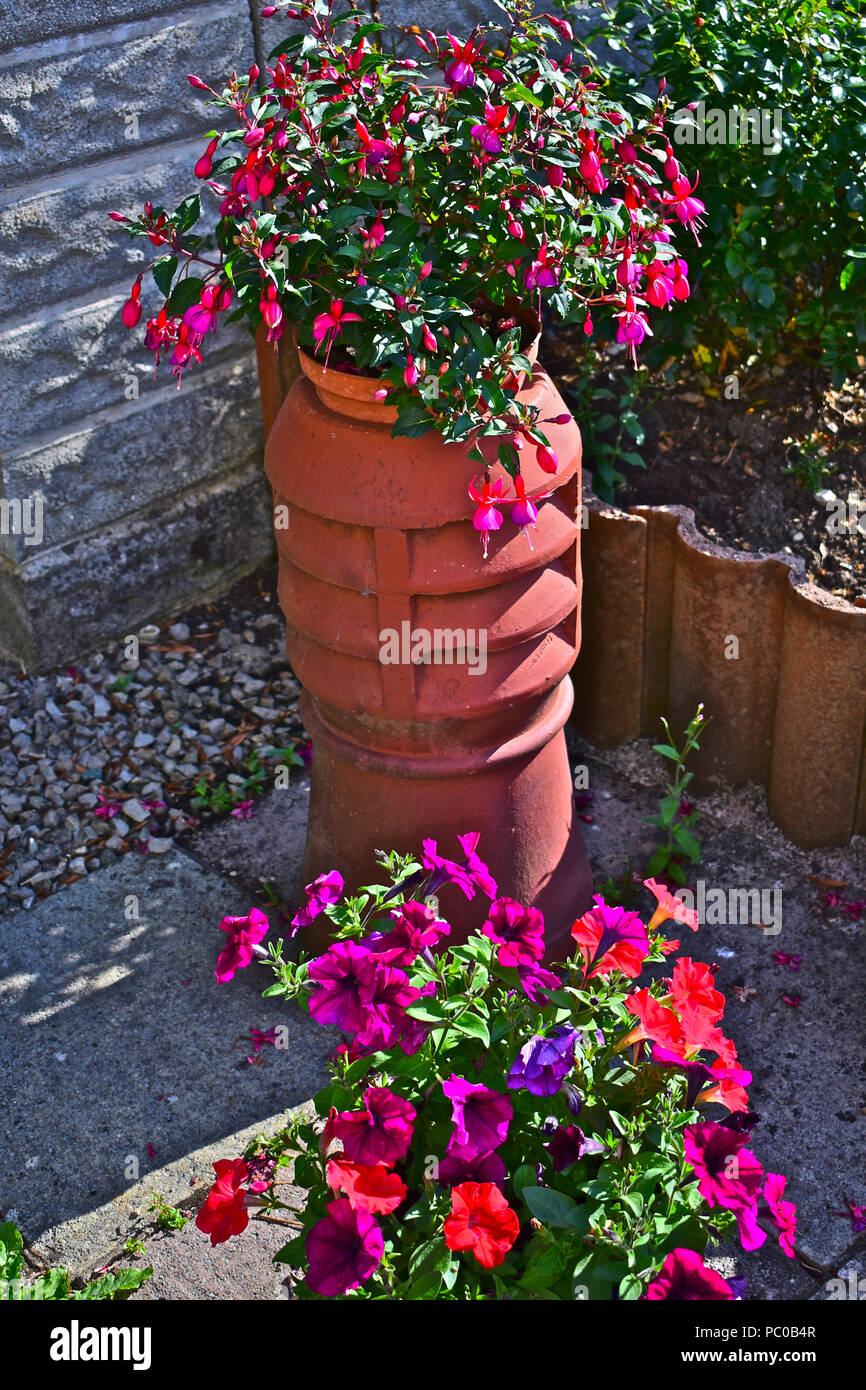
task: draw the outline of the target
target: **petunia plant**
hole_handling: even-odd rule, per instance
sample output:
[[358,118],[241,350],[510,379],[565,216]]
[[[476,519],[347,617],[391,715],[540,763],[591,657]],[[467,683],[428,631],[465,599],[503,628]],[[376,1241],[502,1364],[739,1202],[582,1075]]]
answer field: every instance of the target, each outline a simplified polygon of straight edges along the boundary
[[[650,332],[649,315],[688,297],[687,263],[674,250],[671,228],[697,229],[703,209],[665,134],[666,100],[635,96],[629,109],[612,99],[578,60],[569,21],[543,14],[533,18],[531,0],[508,0],[500,24],[478,24],[466,40],[416,29],[417,59],[383,52],[379,25],[358,9],[338,9],[335,0],[311,0],[293,7],[268,5],[262,13],[294,21],[296,29],[275,50],[264,73],[255,66],[219,90],[192,76],[221,117],[193,171],[203,186],[171,213],[148,202],[138,219],[111,214],[157,250],[150,269],[162,301],[146,322],[145,344],[178,375],[202,359],[222,320],[242,318],[275,344],[292,324],[301,348],[327,368],[382,378],[378,396],[397,410],[393,434],[414,437],[435,428],[445,441],[465,444],[484,473],[496,455],[512,481],[492,502],[473,496],[477,529],[487,531],[506,505],[518,527],[532,525],[535,504],[522,485],[520,455],[528,449],[548,474],[559,466],[537,410],[518,397],[543,313],[593,331],[593,316],[608,315],[631,355]],[[142,270],[121,313],[131,329],[142,320]],[[216,211],[215,232],[200,231],[203,197]]]
[[[598,898],[572,926],[573,955],[559,963],[546,962],[543,915],[499,895],[473,835],[460,836],[461,858],[450,861],[428,840],[419,859],[381,854],[387,880],[348,896],[335,872],[309,885],[295,927],[325,915],[335,939],[313,958],[285,959],[283,941],[249,948],[277,977],[265,994],[283,996],[344,1035],[331,1060],[331,1082],[314,1097],[318,1118],[296,1117],[275,1138],[254,1140],[241,1156],[216,1163],[217,1180],[196,1220],[215,1245],[242,1231],[252,1217],[296,1228],[274,1258],[295,1270],[297,1297],[397,1299],[730,1300],[742,1296],[742,1280],[727,1281],[704,1257],[708,1241],[736,1235],[746,1251],[758,1248],[772,1231],[787,1255],[794,1256],[795,1212],[781,1175],[765,1172],[748,1145],[759,1117],[748,1110],[749,1076],[720,1025],[725,1004],[710,967],[685,956],[667,960],[680,946],[660,929],[669,921],[697,930],[697,916],[658,882],[646,881],[657,902],[647,925],[638,914]],[[487,904],[482,925],[464,944],[452,944],[440,898],[457,891]],[[224,930],[246,943],[260,926],[226,918]],[[221,956],[218,979],[230,975]]]

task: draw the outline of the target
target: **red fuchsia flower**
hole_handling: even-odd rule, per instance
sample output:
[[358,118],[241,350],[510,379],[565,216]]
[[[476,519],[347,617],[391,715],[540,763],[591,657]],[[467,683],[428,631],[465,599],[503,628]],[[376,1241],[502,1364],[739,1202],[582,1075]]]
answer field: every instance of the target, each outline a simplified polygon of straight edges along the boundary
[[656,930],[666,921],[672,920],[695,931],[699,929],[699,920],[697,912],[687,908],[682,900],[677,897],[663,884],[659,883],[654,879],[643,880],[644,886],[656,897],[658,905],[651,918],[647,929],[650,933]]
[[446,1150],[449,1155],[471,1159],[497,1148],[506,1140],[514,1108],[506,1096],[480,1083],[473,1083],[452,1073],[451,1077],[442,1083],[443,1092],[452,1102],[452,1117],[454,1128]]
[[326,907],[338,901],[344,891],[344,880],[336,870],[321,875],[305,887],[307,902],[292,918],[291,925],[295,930],[309,926],[312,922]]
[[347,1199],[339,1199],[327,1205],[327,1214],[311,1228],[306,1237],[306,1251],[308,1263],[306,1282],[311,1291],[326,1297],[339,1297],[358,1287],[369,1278],[380,1263],[384,1252],[384,1242],[381,1230],[372,1214],[364,1209],[354,1209]]
[[380,209],[373,223],[362,234],[362,240],[365,249],[369,250],[382,244],[385,238],[386,230],[382,217]]
[[538,513],[534,500],[526,495],[525,486],[522,476],[518,473],[514,480],[515,491],[518,499],[511,505],[511,519],[513,524],[520,528],[526,528],[527,539],[531,549],[532,543],[528,531],[536,525]]
[[596,975],[606,975],[619,968],[628,978],[636,978],[641,972],[643,961],[650,950],[645,928],[637,913],[628,911],[622,907],[609,907],[599,895],[594,895],[595,906],[574,923],[570,933],[581,948],[586,964],[588,979]]
[[690,185],[688,179],[681,175],[673,180],[671,193],[664,196],[663,200],[672,210],[680,222],[690,227],[695,237],[696,243],[700,245],[698,231],[701,225],[700,219],[706,210],[702,201],[693,195],[698,183],[698,176],[696,175],[694,184]]
[[268,918],[263,911],[254,907],[246,917],[225,917],[219,925],[221,930],[228,934],[229,940],[219,955],[215,972],[216,979],[221,983],[230,981],[238,969],[245,968],[251,964],[256,953],[255,949],[267,933],[269,926]]
[[795,1256],[794,1243],[797,1227],[796,1206],[793,1202],[783,1199],[787,1181],[784,1176],[767,1172],[765,1179],[763,1197],[763,1202],[759,1208],[759,1215],[764,1219],[769,1220],[779,1232],[779,1244],[784,1254],[791,1259]]
[[242,1158],[232,1160],[220,1160],[212,1164],[217,1178],[196,1218],[196,1226],[209,1236],[212,1247],[224,1242],[232,1236],[240,1234],[248,1225],[249,1219],[246,1207],[246,1191],[244,1185],[250,1176],[247,1164]]
[[397,149],[390,138],[382,139],[372,138],[363,122],[356,119],[355,127],[361,150],[362,158],[359,162],[374,168],[384,163],[389,163],[397,153]]
[[646,267],[646,280],[645,297],[648,303],[656,308],[664,308],[670,303],[674,296],[673,281],[669,271],[669,263],[661,260],[656,260]]
[[333,1191],[344,1191],[352,1208],[378,1214],[390,1214],[401,1204],[407,1193],[407,1187],[398,1174],[390,1172],[384,1163],[363,1165],[351,1162],[343,1155],[337,1155],[329,1160],[327,1167],[327,1182]]
[[519,1236],[520,1227],[517,1215],[508,1205],[505,1197],[494,1183],[465,1182],[452,1188],[452,1213],[444,1219],[443,1228],[446,1247],[453,1251],[470,1251],[483,1267],[489,1269],[500,1265]]
[[560,276],[560,268],[554,255],[550,252],[547,242],[544,242],[524,274],[524,283],[528,289],[552,288],[559,284]]
[[607,187],[608,181],[602,173],[601,162],[591,139],[585,143],[584,150],[579,162],[579,174],[591,192],[598,194],[603,193]]
[[645,314],[640,310],[636,309],[633,297],[629,294],[626,299],[624,311],[616,316],[617,326],[616,338],[618,342],[626,345],[636,367],[636,347],[641,345],[646,336],[653,336]]
[[365,944],[375,953],[399,969],[408,970],[420,952],[434,948],[442,938],[450,933],[450,925],[437,917],[431,908],[420,902],[409,901],[391,912],[395,924],[391,930],[365,939]]
[[725,1301],[734,1299],[734,1293],[729,1283],[716,1271],[705,1264],[698,1252],[685,1248],[676,1248],[667,1256],[661,1268],[649,1284],[645,1296],[649,1301],[671,1301],[680,1300],[703,1301]]
[[714,989],[714,975],[707,965],[682,956],[675,962],[671,983],[671,994],[676,1005],[681,1014],[691,1007],[701,1011],[710,1021],[715,1021],[723,1016],[725,1005],[724,994]]
[[564,170],[559,164],[548,164],[546,172],[546,179],[548,186],[555,188],[561,187],[564,182]]
[[512,899],[501,896],[492,903],[487,919],[481,929],[482,933],[498,945],[497,962],[505,967],[531,966],[542,959],[544,954],[544,921],[542,913],[538,909],[525,907]]
[[266,290],[260,299],[259,306],[263,321],[268,329],[267,336],[267,341],[277,341],[282,335],[283,310],[277,296],[277,287],[273,282],[269,282]]
[[473,483],[469,485],[468,492],[470,499],[477,504],[472,520],[473,527],[482,534],[484,558],[488,558],[489,532],[500,529],[503,523],[503,514],[495,504],[503,500],[507,485],[500,477],[493,481],[485,480],[480,492]]
[[475,86],[476,78],[474,68],[482,57],[484,51],[480,45],[476,48],[471,40],[462,44],[449,33],[447,35],[453,56],[444,69],[445,80],[449,87],[458,90],[462,88]]
[[484,122],[472,126],[471,131],[472,138],[476,140],[488,154],[499,154],[503,149],[502,136],[513,130],[516,120],[516,113],[512,113],[510,121],[508,119],[508,105],[497,106],[485,99]]
[[639,268],[632,259],[632,254],[630,246],[625,246],[623,250],[623,257],[617,266],[615,276],[618,284],[623,288],[627,288],[639,278]]
[[461,865],[437,854],[437,841],[426,838],[422,843],[422,864],[431,876],[427,889],[427,894],[435,894],[444,883],[449,882],[458,887],[470,901],[478,888],[492,899],[496,893],[496,885],[487,867],[477,854],[476,849],[481,834],[474,833],[457,837],[466,857]]
[[138,279],[132,286],[129,299],[122,305],[121,316],[124,326],[130,329],[136,326],[140,320],[142,312],[140,301],[141,283]]
[[365,1109],[338,1113],[331,1123],[332,1133],[343,1142],[346,1157],[352,1162],[368,1166],[381,1163],[390,1166],[405,1157],[411,1143],[416,1112],[411,1104],[383,1085],[367,1088],[363,1097]]
[[471,1159],[464,1159],[448,1154],[439,1161],[436,1176],[438,1181],[447,1186],[455,1186],[465,1182],[486,1183],[493,1183],[504,1193],[504,1185],[507,1174],[506,1166],[499,1153],[489,1152],[478,1155]]
[[361,322],[361,316],[344,310],[344,300],[332,300],[330,306],[329,311],[316,316],[313,325],[313,335],[317,348],[324,342],[327,342],[325,362],[326,370],[334,341],[342,333],[344,324],[351,322]]
[[748,1137],[712,1122],[704,1122],[686,1127],[683,1131],[685,1158],[697,1175],[700,1194],[711,1208],[720,1207],[733,1211],[736,1217],[742,1245],[745,1250],[758,1249],[767,1238],[757,1222],[757,1202],[764,1179],[763,1169],[754,1154],[745,1148]]
[[527,1089],[532,1095],[548,1097],[558,1093],[566,1077],[573,1068],[575,1049],[580,1033],[567,1025],[559,1025],[549,1037],[535,1036],[521,1047],[511,1067],[506,1083],[508,1089]]

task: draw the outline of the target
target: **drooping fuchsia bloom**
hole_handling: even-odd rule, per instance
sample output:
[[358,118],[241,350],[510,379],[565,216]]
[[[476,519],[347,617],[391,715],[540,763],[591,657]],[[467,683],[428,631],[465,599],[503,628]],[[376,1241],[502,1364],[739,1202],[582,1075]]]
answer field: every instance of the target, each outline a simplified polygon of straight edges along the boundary
[[555,451],[548,446],[539,444],[536,448],[536,460],[541,469],[550,474],[555,474],[558,467],[558,459]]
[[483,55],[483,48],[479,45],[476,49],[471,40],[463,44],[449,33],[447,35],[451,47],[453,56],[444,69],[445,82],[453,89],[475,86],[476,78],[474,68]]
[[624,246],[623,251],[623,257],[617,266],[615,276],[617,282],[621,287],[626,288],[635,282],[639,275],[639,267],[634,263],[630,246]]
[[453,1073],[449,1079],[442,1082],[443,1093],[452,1101],[452,1117],[454,1128],[446,1150],[449,1155],[471,1159],[495,1149],[505,1142],[513,1112],[512,1104],[507,1097],[480,1083],[473,1083]]
[[501,136],[510,132],[514,127],[516,120],[516,113],[512,113],[510,121],[508,119],[508,105],[496,106],[486,99],[485,104],[484,122],[472,126],[471,131],[472,138],[479,142],[485,151],[492,154],[501,153],[503,146]]
[[514,480],[514,484],[517,500],[511,505],[511,521],[519,528],[526,528],[528,541],[531,549],[532,544],[528,529],[536,527],[538,512],[534,500],[526,495],[525,486],[522,476],[518,473]]
[[602,173],[600,159],[594,147],[594,142],[591,136],[584,146],[584,151],[579,162],[579,174],[591,192],[598,194],[602,193],[606,189],[608,181]]
[[511,898],[501,897],[492,903],[488,917],[481,929],[482,934],[498,944],[497,960],[500,965],[507,967],[530,965],[542,959],[544,954],[544,921],[542,913],[538,909],[525,907]]
[[277,341],[282,334],[283,309],[277,297],[277,287],[273,282],[269,282],[266,290],[261,297],[259,305],[263,320],[268,330],[267,335],[267,341]]
[[763,1202],[759,1210],[760,1215],[771,1222],[779,1232],[779,1244],[784,1254],[790,1258],[794,1257],[794,1242],[797,1227],[796,1206],[793,1202],[783,1199],[787,1181],[784,1176],[767,1172],[765,1178]]
[[384,163],[390,162],[397,152],[394,142],[389,138],[383,140],[371,137],[367,128],[364,123],[356,119],[355,127],[362,154],[362,162],[375,168]]
[[307,1269],[306,1282],[311,1291],[325,1297],[340,1297],[367,1280],[378,1266],[384,1252],[384,1239],[375,1217],[363,1208],[353,1208],[349,1200],[342,1198],[327,1204],[327,1215],[319,1220],[308,1232],[306,1238]]
[[544,242],[524,273],[524,283],[528,289],[552,288],[559,284],[560,270],[554,255],[550,252],[547,242]]
[[632,294],[627,294],[624,311],[616,316],[617,320],[616,340],[620,343],[626,344],[631,355],[634,365],[637,366],[635,348],[640,345],[647,336],[653,336],[645,314],[636,308]]
[[658,1273],[649,1284],[645,1296],[648,1301],[690,1300],[695,1301],[722,1301],[734,1299],[734,1293],[729,1283],[713,1269],[705,1265],[698,1252],[685,1248],[676,1248],[668,1255]]
[[333,344],[337,336],[342,333],[344,324],[351,322],[361,322],[361,316],[344,310],[344,300],[333,300],[330,304],[329,310],[316,316],[313,325],[313,337],[318,348],[325,340],[327,344],[325,362],[326,370]]
[[742,1245],[745,1250],[757,1249],[766,1241],[766,1235],[757,1222],[757,1204],[764,1177],[763,1169],[754,1154],[744,1147],[749,1137],[710,1121],[686,1127],[683,1132],[685,1158],[697,1175],[700,1193],[711,1208],[720,1207],[733,1211],[737,1220]]
[[140,279],[135,281],[131,289],[129,299],[122,305],[121,316],[124,326],[130,329],[136,326],[140,320],[142,312],[140,301],[141,283]]
[[212,139],[209,143],[204,154],[199,158],[194,167],[194,171],[195,177],[202,179],[209,178],[212,172],[213,156],[219,143],[219,136]]
[[302,927],[308,927],[314,919],[329,905],[338,901],[344,890],[344,880],[338,872],[331,871],[321,875],[313,882],[306,886],[307,903],[293,917],[291,924],[296,930]]
[[706,210],[702,201],[693,196],[698,183],[698,176],[696,175],[694,184],[690,185],[687,177],[681,175],[674,179],[670,194],[665,195],[663,200],[672,210],[680,222],[690,227],[699,246],[698,231],[701,225],[701,218]]
[[504,518],[496,503],[503,501],[507,486],[503,479],[498,478],[493,481],[486,478],[480,491],[474,484],[469,484],[468,495],[477,504],[472,520],[473,527],[482,534],[484,558],[487,558],[489,545],[489,533],[501,528]]
[[341,1112],[331,1121],[331,1131],[343,1144],[346,1157],[355,1163],[370,1165],[381,1163],[391,1166],[405,1157],[411,1144],[416,1110],[412,1105],[385,1086],[373,1086],[364,1091],[364,1109]]
[[251,964],[256,953],[254,949],[263,939],[269,928],[268,918],[263,911],[255,907],[244,917],[227,916],[220,923],[220,929],[228,934],[229,939],[218,958],[215,974],[217,980],[222,983],[230,981],[238,969],[245,968]]

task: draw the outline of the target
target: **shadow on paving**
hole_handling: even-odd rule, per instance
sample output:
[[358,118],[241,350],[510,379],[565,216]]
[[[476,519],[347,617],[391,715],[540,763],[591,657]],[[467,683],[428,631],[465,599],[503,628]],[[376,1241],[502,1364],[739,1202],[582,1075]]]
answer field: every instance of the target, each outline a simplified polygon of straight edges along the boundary
[[[4,922],[0,947],[0,1036],[4,1061],[3,1157],[0,1206],[32,1243],[47,1234],[46,1245],[80,1267],[90,1249],[97,1259],[125,1229],[122,1215],[113,1229],[111,1210],[94,1219],[83,1238],[55,1229],[117,1201],[119,1213],[145,1201],[169,1170],[175,1187],[168,1200],[179,1201],[177,1161],[221,1139],[229,1139],[213,1156],[228,1156],[236,1131],[256,1126],[311,1096],[327,1078],[325,1059],[335,1036],[277,999],[263,1000],[260,993],[273,979],[267,968],[253,967],[222,986],[214,979],[215,958],[225,938],[217,929],[223,914],[246,914],[252,903],[232,884],[178,851],[159,861],[133,855]],[[242,1040],[253,1025],[263,1031],[280,1024],[288,1026],[287,1048],[263,1047],[257,1065],[244,1062],[254,1049]]]

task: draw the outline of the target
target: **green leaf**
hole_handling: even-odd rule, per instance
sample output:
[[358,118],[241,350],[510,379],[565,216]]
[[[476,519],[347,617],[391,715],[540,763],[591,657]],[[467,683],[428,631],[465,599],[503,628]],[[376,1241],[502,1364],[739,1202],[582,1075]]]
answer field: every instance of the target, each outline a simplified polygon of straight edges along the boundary
[[506,101],[520,101],[539,109],[544,109],[544,101],[532,92],[522,84],[516,83],[502,90],[502,99]]
[[536,1186],[523,1188],[522,1195],[533,1216],[545,1224],[554,1227],[567,1227],[573,1214],[577,1209],[577,1204],[572,1198],[552,1188]]

